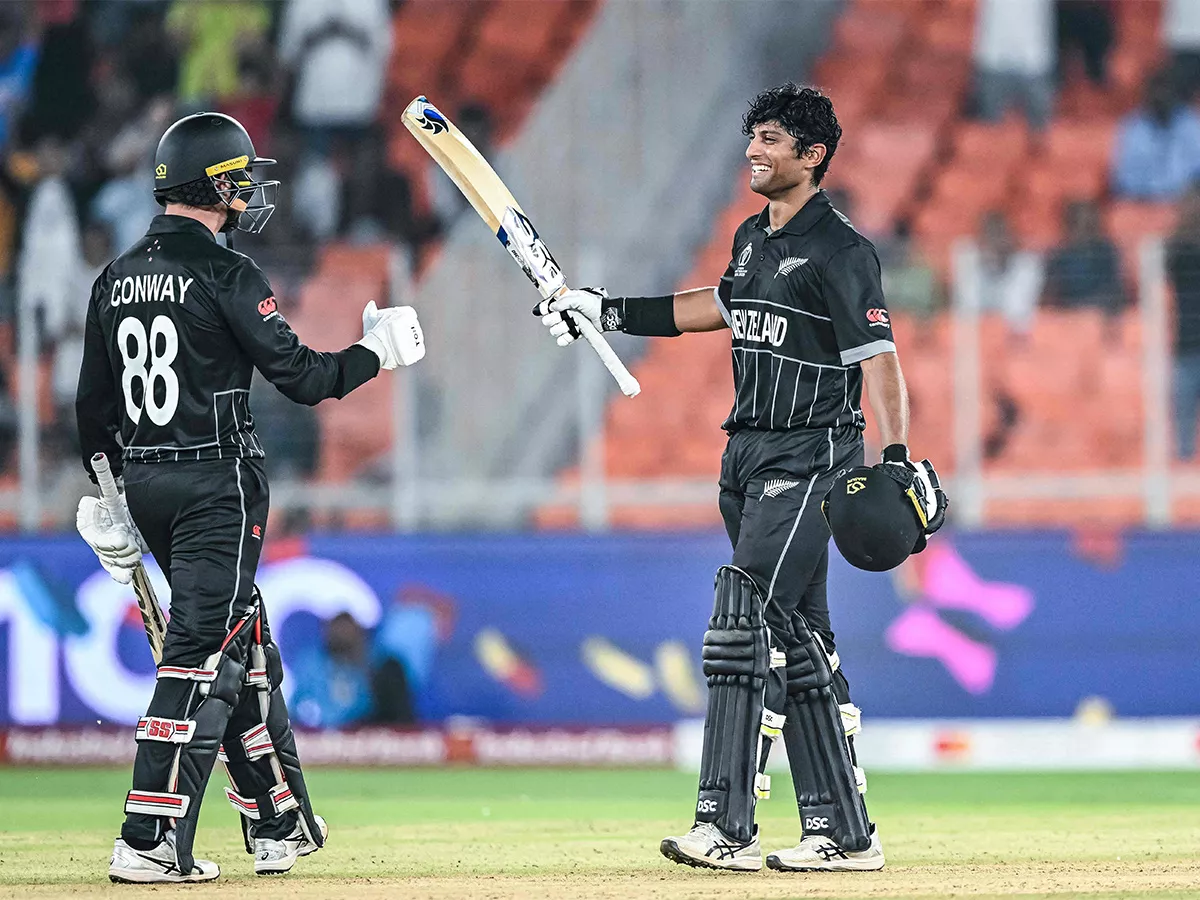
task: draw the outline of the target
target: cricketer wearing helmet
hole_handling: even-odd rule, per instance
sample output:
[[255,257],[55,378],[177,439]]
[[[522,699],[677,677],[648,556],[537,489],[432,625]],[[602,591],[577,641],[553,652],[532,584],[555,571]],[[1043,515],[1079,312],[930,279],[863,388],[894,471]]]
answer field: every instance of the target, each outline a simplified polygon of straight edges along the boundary
[[[732,560],[716,573],[714,606],[702,647],[708,699],[697,801],[691,830],[662,840],[660,851],[674,862],[717,869],[758,870],[764,865],[754,807],[771,789],[765,769],[772,742],[783,737],[793,778],[802,834],[798,844],[766,855],[766,866],[783,871],[857,871],[883,868],[881,838],[866,813],[866,781],[853,747],[861,722],[836,650],[826,593],[829,531],[820,502],[841,473],[862,464],[865,417],[860,406],[865,385],[884,446],[882,466],[910,481],[917,476],[906,452],[909,410],[874,247],[832,204],[820,184],[843,134],[829,99],[819,91],[789,83],[757,95],[744,117],[749,184],[768,204],[735,229],[727,270],[717,285],[656,297],[610,297],[601,290],[574,290],[535,309],[561,345],[579,337],[572,316],[586,316],[601,330],[662,337],[729,329],[736,399],[723,426],[729,436],[721,467],[719,505],[733,549]],[[936,510],[928,511],[919,526],[923,538],[942,523]],[[911,502],[906,525],[918,528]],[[831,499],[831,522],[841,514]]]
[[115,843],[108,875],[117,882],[199,882],[218,878],[218,866],[192,855],[196,824],[209,774],[220,757],[233,787],[225,792],[241,818],[244,840],[257,874],[281,874],[324,844],[328,828],[309,797],[282,691],[283,667],[254,578],[267,525],[269,493],[263,466],[264,453],[249,406],[250,377],[256,369],[290,399],[310,405],[346,395],[384,370],[415,363],[426,353],[420,325],[411,307],[363,310],[364,337],[339,353],[319,353],[302,344],[281,314],[269,281],[249,257],[217,242],[220,233],[261,231],[272,214],[278,182],[255,178],[275,161],[259,157],[241,124],[217,112],[181,118],[162,135],[154,162],[155,197],[164,209],[141,239],[109,264],[95,281],[89,302],[76,411],[85,468],[95,453],[105,454],[114,474],[123,475],[123,491],[113,503],[86,496],[79,502],[77,528],[115,579],[127,584],[143,553],[152,552],[171,588],[170,615],[152,699],[136,730],[137,750],[121,835]]

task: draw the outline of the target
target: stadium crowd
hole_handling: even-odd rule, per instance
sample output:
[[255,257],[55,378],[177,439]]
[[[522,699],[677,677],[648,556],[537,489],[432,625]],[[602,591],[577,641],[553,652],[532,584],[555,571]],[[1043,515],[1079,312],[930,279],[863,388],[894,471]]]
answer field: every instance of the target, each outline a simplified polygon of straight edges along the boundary
[[[440,231],[436,217],[415,214],[408,177],[389,166],[380,113],[392,40],[389,0],[212,0],[21,0],[0,4],[0,472],[15,467],[14,346],[18,307],[33,314],[51,395],[42,416],[42,464],[70,466],[74,452],[73,400],[80,356],[85,301],[92,280],[111,257],[140,238],[159,208],[153,199],[152,157],[159,136],[176,117],[208,108],[225,112],[245,123],[260,155],[277,157],[290,193],[262,236],[243,237],[239,247],[252,253],[284,287],[299,283],[312,263],[314,246],[334,238],[355,242],[394,242],[415,252]],[[311,415],[282,409],[266,391],[257,408],[297,440],[280,440],[276,463],[302,473],[314,471],[316,455]]]

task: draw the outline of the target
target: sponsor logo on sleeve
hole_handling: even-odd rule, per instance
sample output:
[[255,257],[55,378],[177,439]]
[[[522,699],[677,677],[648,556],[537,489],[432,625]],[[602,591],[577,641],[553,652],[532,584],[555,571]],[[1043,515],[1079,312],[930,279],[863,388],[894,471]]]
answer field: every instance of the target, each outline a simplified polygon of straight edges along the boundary
[[277,303],[275,298],[271,296],[259,302],[258,307],[258,311],[263,317],[265,321],[274,316],[278,315],[277,308]]
[[866,315],[869,326],[889,327],[890,323],[887,310],[880,308],[872,308],[867,310]]
[[852,495],[857,493],[866,488],[866,478],[863,476],[857,476],[847,481],[846,491],[847,495]]

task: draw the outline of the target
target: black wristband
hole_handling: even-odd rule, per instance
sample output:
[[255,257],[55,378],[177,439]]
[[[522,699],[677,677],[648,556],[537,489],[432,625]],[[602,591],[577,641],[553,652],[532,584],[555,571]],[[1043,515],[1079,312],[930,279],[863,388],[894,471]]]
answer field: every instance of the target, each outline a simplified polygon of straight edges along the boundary
[[909,461],[909,455],[908,448],[903,444],[898,443],[890,445],[883,450],[881,456],[882,461],[888,463],[905,463]]
[[[601,321],[606,330],[619,330],[632,335],[676,337],[681,334],[674,321],[674,294],[657,297],[606,298],[602,303]],[[616,327],[609,328],[610,323]]]

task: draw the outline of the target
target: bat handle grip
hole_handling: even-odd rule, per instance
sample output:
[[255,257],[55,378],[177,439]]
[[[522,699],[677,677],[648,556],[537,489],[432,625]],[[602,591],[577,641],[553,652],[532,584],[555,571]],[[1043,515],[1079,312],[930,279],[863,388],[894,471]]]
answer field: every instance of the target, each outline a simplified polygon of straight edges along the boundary
[[639,382],[628,370],[599,331],[585,315],[569,312],[576,326],[616,381],[624,395],[628,397],[637,396],[641,390]]
[[118,490],[107,456],[102,453],[95,453],[91,459],[91,465],[96,477],[102,499],[107,502],[116,501],[118,497]]

